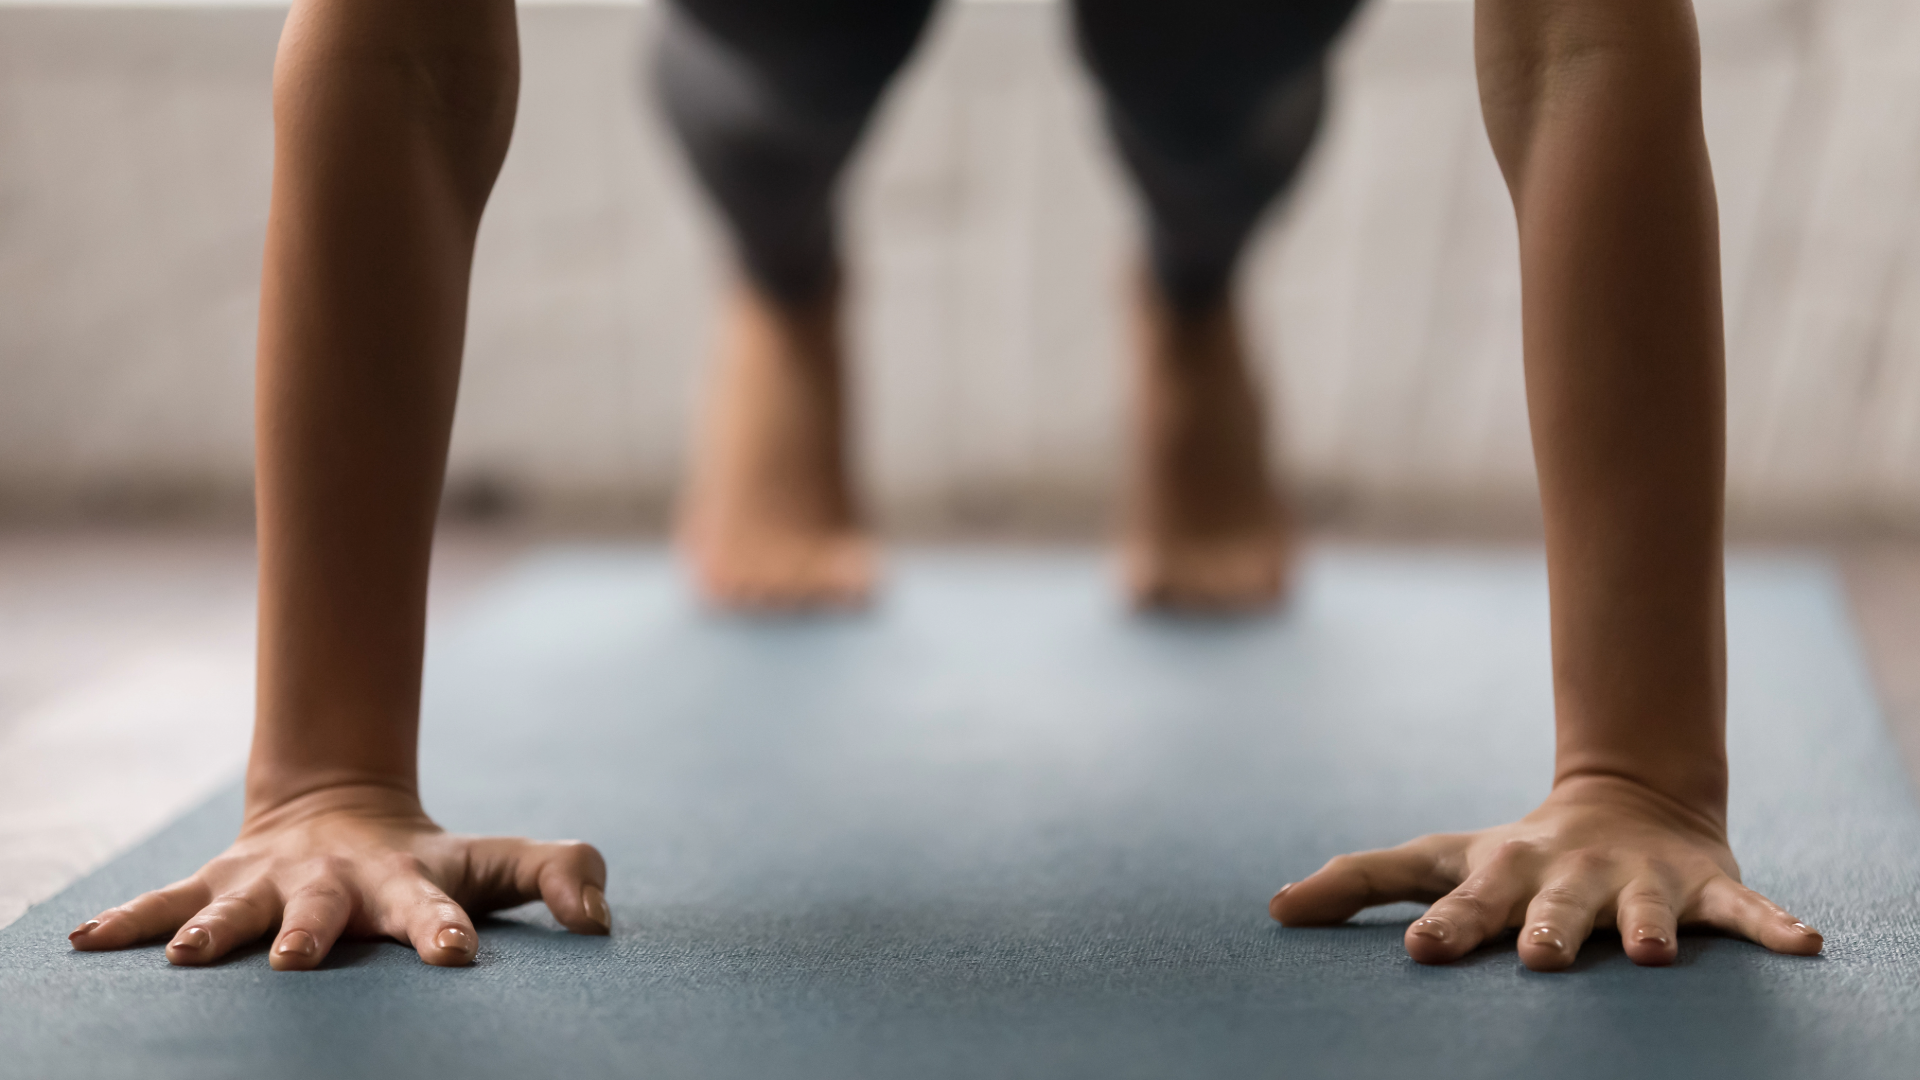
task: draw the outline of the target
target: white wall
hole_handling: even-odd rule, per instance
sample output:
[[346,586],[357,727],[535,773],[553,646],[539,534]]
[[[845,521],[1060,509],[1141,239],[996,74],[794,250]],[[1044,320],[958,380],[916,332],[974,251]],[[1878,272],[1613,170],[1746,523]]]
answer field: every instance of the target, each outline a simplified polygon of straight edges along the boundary
[[[244,506],[249,473],[250,364],[270,151],[268,81],[280,10],[245,6],[91,8],[0,4],[0,513]],[[864,470],[882,515],[896,527],[1076,526],[1107,509],[1120,438],[1122,297],[1134,250],[1128,199],[1109,164],[1053,4],[951,4],[884,116],[852,190]],[[1375,2],[1345,46],[1335,115],[1302,185],[1249,265],[1248,312],[1270,372],[1283,460],[1320,512],[1349,522],[1526,520],[1534,501],[1519,373],[1514,226],[1477,117],[1465,2]],[[1704,0],[1709,135],[1720,183],[1729,321],[1732,491],[1737,515],[1774,524],[1920,524],[1920,6],[1905,0]],[[458,484],[493,483],[539,509],[657,516],[673,490],[720,264],[707,223],[645,101],[637,64],[650,13],[632,5],[548,4],[522,8],[524,85],[516,141],[483,229],[453,470]]]

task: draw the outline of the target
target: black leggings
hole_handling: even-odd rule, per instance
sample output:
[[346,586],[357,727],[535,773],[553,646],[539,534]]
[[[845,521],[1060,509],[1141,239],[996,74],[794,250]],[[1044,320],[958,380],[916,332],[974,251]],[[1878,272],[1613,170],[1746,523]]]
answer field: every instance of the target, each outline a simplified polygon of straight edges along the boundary
[[[1152,271],[1167,294],[1182,307],[1203,308],[1223,297],[1244,243],[1262,211],[1292,178],[1319,126],[1325,95],[1324,51],[1360,0],[1073,0],[1079,50],[1103,90],[1108,127],[1143,201]],[[831,289],[839,274],[834,210],[837,181],[887,83],[910,54],[935,0],[673,0],[660,46],[656,75],[667,112],[699,177],[732,231],[744,270],[756,285],[786,303],[806,303]]]

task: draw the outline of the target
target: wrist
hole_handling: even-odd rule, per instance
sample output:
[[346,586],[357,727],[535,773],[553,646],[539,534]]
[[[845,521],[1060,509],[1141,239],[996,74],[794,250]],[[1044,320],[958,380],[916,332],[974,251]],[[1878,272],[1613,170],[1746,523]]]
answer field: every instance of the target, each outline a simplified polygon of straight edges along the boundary
[[1556,803],[1609,803],[1627,797],[1640,804],[1651,801],[1696,830],[1724,842],[1726,831],[1726,784],[1724,763],[1716,778],[1710,773],[1678,781],[1671,777],[1651,777],[1639,775],[1633,770],[1567,767],[1557,767],[1549,800]]
[[1725,749],[1724,697],[1717,679],[1678,678],[1660,680],[1653,688],[1610,685],[1612,693],[1579,695],[1563,692],[1557,697],[1554,787],[1608,778],[1651,792],[1724,830],[1729,773]]
[[345,769],[279,770],[254,764],[247,776],[242,833],[339,813],[382,818],[425,818],[413,776],[395,776]]

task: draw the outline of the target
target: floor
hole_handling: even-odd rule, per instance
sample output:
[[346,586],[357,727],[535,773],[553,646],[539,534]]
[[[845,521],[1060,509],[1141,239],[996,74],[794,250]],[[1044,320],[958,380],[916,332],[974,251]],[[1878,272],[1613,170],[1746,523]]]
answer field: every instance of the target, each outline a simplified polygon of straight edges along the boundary
[[[190,530],[0,532],[0,927],[196,804],[236,774],[244,764],[252,712],[254,552],[250,536]],[[444,538],[435,565],[430,618],[441,622],[479,584],[531,542],[508,532],[453,532]]]
[[1688,934],[1672,967],[1637,968],[1603,930],[1566,975],[1527,972],[1504,939],[1447,966],[1411,964],[1401,942],[1415,904],[1380,906],[1336,927],[1279,928],[1265,914],[1268,896],[1337,853],[1524,814],[1543,793],[1552,746],[1546,574],[1527,548],[1322,544],[1307,554],[1285,617],[1221,620],[1125,618],[1103,553],[1087,548],[924,548],[893,553],[885,600],[857,619],[759,620],[718,617],[691,604],[679,568],[657,547],[608,543],[545,546],[471,601],[434,644],[427,672],[420,781],[434,812],[462,831],[587,837],[606,854],[610,936],[568,935],[536,904],[481,920],[478,962],[459,972],[428,967],[398,942],[350,941],[312,977],[275,977],[260,947],[193,971],[167,966],[157,947],[75,954],[62,932],[139,890],[187,875],[227,845],[241,813],[234,785],[0,932],[0,1077],[270,1075],[288,1080],[405,1076],[846,1080],[1120,1080],[1281,1072],[1299,1080],[1416,1075],[1432,1080],[1672,1078],[1911,1080],[1920,1052],[1919,808],[1891,749],[1837,579],[1820,560],[1755,552],[1729,563],[1731,813],[1745,879],[1827,934],[1821,958],[1782,956],[1726,936]]
[[1899,744],[1908,773],[1920,782],[1920,544],[1881,544],[1844,550],[1840,560],[1853,611],[1888,721]]
[[[229,533],[92,530],[0,533],[0,927],[181,814],[236,774],[244,760],[251,709],[253,554],[250,538]],[[1920,544],[1889,543],[1834,548],[1887,717],[1911,775],[1920,778]],[[495,572],[547,537],[511,529],[465,528],[446,533],[436,559],[431,620],[442,626]]]

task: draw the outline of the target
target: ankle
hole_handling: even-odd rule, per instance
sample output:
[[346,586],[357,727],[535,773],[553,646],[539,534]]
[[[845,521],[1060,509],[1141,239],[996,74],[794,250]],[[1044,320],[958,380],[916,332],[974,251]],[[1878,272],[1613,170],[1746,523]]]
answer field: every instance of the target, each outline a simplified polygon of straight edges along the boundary
[[759,332],[772,338],[783,347],[761,350],[767,358],[783,360],[818,374],[837,375],[842,363],[841,302],[838,286],[810,298],[794,299],[769,292],[749,280],[742,280],[736,290],[737,303],[750,326],[758,324]]

